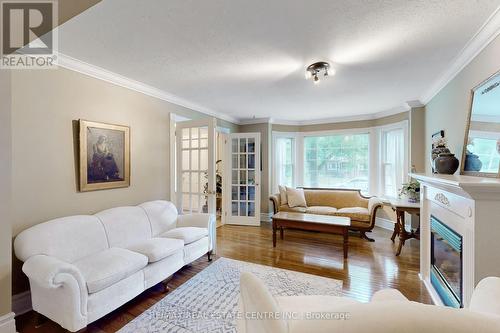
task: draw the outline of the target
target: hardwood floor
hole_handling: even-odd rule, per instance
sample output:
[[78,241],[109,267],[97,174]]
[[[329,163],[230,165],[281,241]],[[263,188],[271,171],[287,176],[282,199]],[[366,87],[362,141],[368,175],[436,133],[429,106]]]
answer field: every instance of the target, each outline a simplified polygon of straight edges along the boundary
[[[342,257],[342,236],[286,229],[284,242],[278,239],[277,248],[272,248],[272,232],[270,224],[264,222],[262,227],[224,226],[217,228],[218,254],[214,258],[214,262],[219,256],[323,276],[343,281],[344,295],[362,301],[368,301],[373,293],[384,288],[396,288],[411,300],[427,303],[431,303],[430,297],[418,277],[419,267],[419,241],[410,239],[403,248],[401,256],[395,257],[396,245],[390,241],[391,232],[377,227],[371,235],[377,241],[373,243],[360,239],[357,234],[350,234],[349,243],[349,257],[345,262]],[[166,296],[160,285],[148,290],[133,300],[89,326],[85,332],[114,332]],[[39,333],[62,332],[61,326],[49,321],[38,328],[34,328],[34,313],[30,312],[16,318],[18,332],[23,333],[35,332]],[[175,274],[169,284],[172,291],[210,264],[205,256]]]

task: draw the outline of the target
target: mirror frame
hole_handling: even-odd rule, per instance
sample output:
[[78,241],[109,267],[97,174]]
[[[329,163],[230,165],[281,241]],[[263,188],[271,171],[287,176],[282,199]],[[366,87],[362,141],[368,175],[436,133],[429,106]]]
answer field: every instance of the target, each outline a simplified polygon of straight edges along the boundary
[[499,165],[499,169],[497,173],[488,173],[472,171],[465,171],[465,162],[466,156],[467,146],[469,139],[469,134],[471,125],[472,111],[474,99],[474,95],[478,88],[494,77],[500,75],[500,70],[499,70],[481,82],[471,89],[470,99],[469,106],[469,110],[467,118],[464,143],[462,154],[461,163],[460,171],[461,169],[461,175],[466,175],[471,176],[493,178],[500,178],[500,162]]

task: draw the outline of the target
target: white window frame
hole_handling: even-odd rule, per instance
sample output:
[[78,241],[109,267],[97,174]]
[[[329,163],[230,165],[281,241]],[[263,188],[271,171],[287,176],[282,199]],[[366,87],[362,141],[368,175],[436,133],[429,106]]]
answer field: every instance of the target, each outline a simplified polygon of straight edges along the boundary
[[294,159],[294,187],[303,187],[304,183],[304,141],[306,137],[367,134],[369,135],[369,161],[368,168],[369,180],[368,193],[365,194],[380,196],[383,192],[383,170],[382,166],[383,160],[382,151],[383,132],[399,129],[403,129],[404,135],[404,163],[405,169],[404,173],[406,182],[408,179],[408,174],[410,170],[409,151],[409,120],[386,125],[362,128],[305,132],[288,132],[272,131],[273,142],[272,147],[273,152],[272,159],[272,176],[273,186],[272,184],[273,193],[277,193],[276,172],[275,164],[276,166],[276,157],[275,153],[276,141],[277,137],[295,138],[294,143],[295,150]]
[[377,190],[372,194],[379,196],[384,196],[385,180],[385,175],[383,165],[385,162],[384,150],[385,151],[384,147],[386,143],[384,133],[396,130],[403,130],[404,150],[404,160],[402,164],[405,169],[403,173],[403,182],[407,182],[409,178],[410,166],[410,160],[409,156],[410,152],[409,145],[409,123],[408,119],[400,122],[376,127],[378,147],[378,160],[377,167],[378,167],[376,180],[379,180],[375,186]]
[[294,139],[292,149],[293,172],[292,187],[296,187],[298,183],[297,181],[298,173],[298,157],[297,159],[298,153],[298,132],[284,132],[272,131],[272,148],[271,146],[272,153],[272,188],[272,193],[278,193],[279,189],[278,188],[277,177],[277,167],[273,167],[277,165],[276,147],[278,138],[285,138]]

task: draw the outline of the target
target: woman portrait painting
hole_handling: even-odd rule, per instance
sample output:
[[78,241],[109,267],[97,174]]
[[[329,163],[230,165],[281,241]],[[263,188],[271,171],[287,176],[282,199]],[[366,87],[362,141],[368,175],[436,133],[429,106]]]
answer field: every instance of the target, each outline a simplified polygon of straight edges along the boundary
[[129,171],[129,128],[121,126],[80,121],[80,150],[80,161],[86,163],[80,167],[81,173],[81,190],[102,189],[129,186],[129,181],[128,177]]

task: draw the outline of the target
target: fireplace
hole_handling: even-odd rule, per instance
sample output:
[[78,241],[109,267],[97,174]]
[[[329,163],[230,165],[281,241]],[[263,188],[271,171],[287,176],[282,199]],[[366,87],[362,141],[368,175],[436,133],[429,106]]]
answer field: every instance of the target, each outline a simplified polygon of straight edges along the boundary
[[453,230],[437,218],[431,215],[431,262],[430,279],[432,284],[442,301],[445,305],[458,308],[463,306],[463,257],[462,253],[463,245],[463,240],[462,236]]

